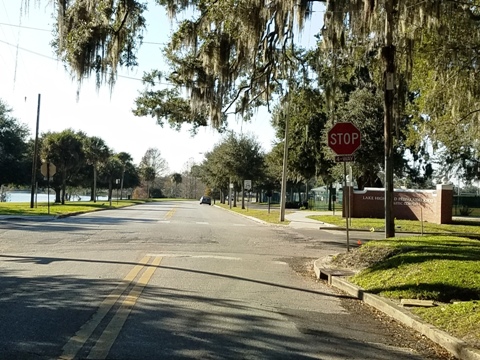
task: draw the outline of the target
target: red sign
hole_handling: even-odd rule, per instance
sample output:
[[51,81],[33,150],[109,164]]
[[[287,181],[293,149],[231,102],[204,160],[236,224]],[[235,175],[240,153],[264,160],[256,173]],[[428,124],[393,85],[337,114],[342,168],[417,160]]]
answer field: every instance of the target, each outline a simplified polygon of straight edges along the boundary
[[328,146],[338,155],[351,155],[358,149],[361,144],[361,134],[359,130],[356,126],[351,123],[347,122],[343,122],[341,123],[337,123],[329,130],[328,135]]

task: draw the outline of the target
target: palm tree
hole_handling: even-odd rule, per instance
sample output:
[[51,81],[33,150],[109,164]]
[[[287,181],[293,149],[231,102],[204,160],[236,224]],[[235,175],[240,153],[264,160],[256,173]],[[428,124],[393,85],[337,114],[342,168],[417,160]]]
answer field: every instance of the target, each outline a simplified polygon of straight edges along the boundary
[[132,162],[133,160],[132,156],[128,153],[124,152],[121,152],[117,154],[117,158],[119,159],[122,164],[122,171],[120,189],[120,198],[122,201],[123,197],[123,193],[124,179],[126,167],[127,164]]
[[178,173],[175,173],[171,175],[171,180],[174,184],[175,182],[175,197],[178,196],[177,192],[177,188],[178,184],[182,183],[182,175]]
[[96,192],[97,194],[97,179],[98,167],[103,164],[108,160],[111,155],[111,152],[104,140],[98,137],[87,137],[84,144],[84,149],[87,163],[93,166],[94,177],[93,180],[93,190],[91,196],[91,198],[95,203],[97,199]]
[[108,198],[110,202],[110,207],[112,202],[112,194],[114,179],[118,179],[121,174],[123,166],[120,160],[117,156],[118,155],[114,155],[109,157],[103,165],[101,169],[102,174],[108,184]]

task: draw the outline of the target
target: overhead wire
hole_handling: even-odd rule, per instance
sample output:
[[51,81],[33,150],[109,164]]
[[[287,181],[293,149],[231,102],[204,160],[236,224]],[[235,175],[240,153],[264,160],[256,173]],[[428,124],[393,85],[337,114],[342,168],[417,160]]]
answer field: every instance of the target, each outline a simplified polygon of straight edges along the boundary
[[[8,19],[8,14],[6,6],[4,0],[2,0],[2,4],[6,15]],[[3,27],[1,26],[0,25],[0,30],[1,30],[4,37],[6,39],[8,38],[5,32]],[[11,50],[10,48],[9,50],[11,55],[14,60],[15,58],[15,56]]]
[[[11,50],[9,50],[14,60],[14,69],[13,88],[15,88],[17,73],[18,64],[19,58],[22,63],[25,69],[27,79],[31,78],[28,73],[28,69],[22,56],[18,53],[18,48],[20,40],[21,17],[23,2],[20,8],[19,21],[19,25],[16,26],[20,29],[19,30],[16,36],[12,29],[12,39],[16,39],[17,45],[13,45],[16,47],[16,51],[15,56]],[[2,4],[4,9],[4,13],[9,23],[11,22],[9,15],[8,10],[5,4],[5,0],[2,0]],[[9,39],[8,38],[4,31],[2,26],[0,26],[5,39]]]
[[[0,40],[0,43],[3,43],[12,47],[14,47],[18,50],[21,50],[41,57],[55,61],[59,61],[59,59],[36,52],[20,46],[18,44],[16,45],[4,40]],[[4,38],[7,38],[2,26],[15,27],[15,28],[46,32],[50,32],[50,30],[34,27],[25,26],[21,24],[14,24],[10,23],[0,22],[0,28],[3,32]],[[129,76],[121,75],[117,75],[117,77],[122,78],[139,81],[143,81],[143,79]],[[159,45],[165,45],[165,43],[154,42],[150,41],[142,41],[142,44]],[[160,82],[159,85],[171,85],[171,83]],[[3,0],[2,1],[5,9],[5,13],[7,13],[5,4]],[[12,52],[10,53],[15,57]]]
[[[18,46],[18,49],[44,58],[58,62],[61,59],[56,58],[36,52],[22,47]],[[123,75],[117,75],[117,77],[122,78],[139,81],[144,81],[142,80],[144,79],[135,77]],[[17,47],[17,45],[10,43],[6,41],[0,40],[0,42],[13,47]],[[172,83],[159,82],[158,84],[161,85],[172,85]]]
[[[47,32],[51,32],[51,30],[41,28],[33,27],[26,26],[13,24],[9,23],[0,22],[0,25],[11,27],[15,27],[23,29],[38,31]],[[161,45],[166,45],[166,43],[155,42],[149,41],[142,41],[142,44]],[[3,1],[5,0],[1,0]]]

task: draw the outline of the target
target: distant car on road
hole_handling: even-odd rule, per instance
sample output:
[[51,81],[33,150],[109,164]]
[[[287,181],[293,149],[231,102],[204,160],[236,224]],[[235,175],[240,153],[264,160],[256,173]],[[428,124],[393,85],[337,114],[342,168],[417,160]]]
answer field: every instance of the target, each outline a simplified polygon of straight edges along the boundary
[[200,204],[206,204],[211,205],[211,198],[207,196],[202,196],[200,199]]

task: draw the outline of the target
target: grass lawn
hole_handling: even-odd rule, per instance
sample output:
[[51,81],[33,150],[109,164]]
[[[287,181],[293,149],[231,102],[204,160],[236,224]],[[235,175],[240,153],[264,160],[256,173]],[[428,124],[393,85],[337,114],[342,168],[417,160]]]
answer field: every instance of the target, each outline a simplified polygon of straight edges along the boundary
[[459,302],[451,304],[444,304],[436,307],[428,308],[422,308],[414,309],[412,311],[429,323],[479,348],[480,348],[480,301],[468,301],[466,302]]
[[[106,209],[117,208],[149,202],[173,200],[182,200],[180,199],[149,199],[147,200],[126,200],[112,201],[112,206],[110,207],[109,201],[85,202],[74,201],[66,202],[64,205],[56,203],[50,203],[50,215],[57,215],[76,214]],[[44,202],[38,203],[36,207],[30,208],[30,202],[0,202],[0,215],[15,215],[19,216],[28,215],[36,216],[44,215],[48,215],[48,203]]]
[[[472,220],[468,221],[455,221],[451,224],[438,224],[423,222],[423,233],[426,234],[430,233],[457,234],[480,234],[480,221],[476,221]],[[374,231],[384,231],[385,227],[385,219],[365,218],[352,218],[349,224],[351,229],[358,229]],[[422,229],[422,222],[417,220],[395,220],[395,227],[397,232],[406,232],[421,233]],[[346,227],[346,220],[340,215],[312,215],[309,218],[341,227]]]
[[[352,256],[367,258],[373,254],[383,253],[383,257],[348,280],[370,292],[393,299],[420,299],[433,300],[439,305],[432,308],[416,308],[412,310],[426,321],[454,335],[480,347],[480,241],[454,236],[439,235],[435,236],[414,236],[371,241],[354,251],[358,253]],[[352,255],[346,254],[339,257]]]

